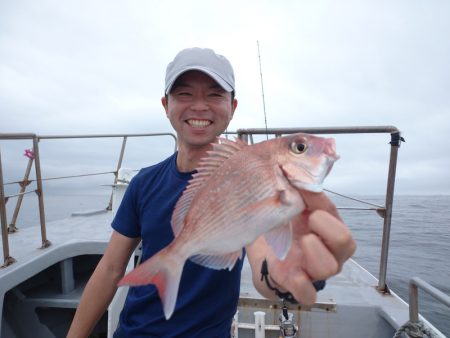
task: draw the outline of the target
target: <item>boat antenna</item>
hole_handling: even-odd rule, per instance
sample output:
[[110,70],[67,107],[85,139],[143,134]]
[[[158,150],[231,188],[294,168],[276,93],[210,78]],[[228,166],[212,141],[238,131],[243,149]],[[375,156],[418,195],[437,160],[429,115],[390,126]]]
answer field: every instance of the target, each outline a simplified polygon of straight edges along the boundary
[[260,72],[260,76],[262,95],[263,108],[265,124],[266,134],[266,138],[268,141],[268,135],[267,118],[265,104],[265,97],[264,92],[263,79],[261,62],[260,49],[259,45],[259,41],[257,40],[258,55]]

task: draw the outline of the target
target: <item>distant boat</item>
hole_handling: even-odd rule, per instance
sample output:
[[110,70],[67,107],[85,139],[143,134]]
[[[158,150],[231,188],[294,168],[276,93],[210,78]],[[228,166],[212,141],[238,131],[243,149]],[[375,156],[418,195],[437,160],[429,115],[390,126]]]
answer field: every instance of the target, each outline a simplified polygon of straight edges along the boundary
[[[11,164],[0,162],[0,208],[4,265],[0,270],[0,287],[1,337],[7,338],[26,337],[65,337],[86,283],[104,252],[112,231],[110,222],[133,173],[127,170],[120,170],[127,139],[137,137],[160,137],[177,139],[172,133],[155,134],[69,135],[42,136],[31,134],[0,134],[0,140],[32,140],[33,148],[26,152],[29,162],[18,194],[5,196],[4,185],[12,183],[3,181],[2,168]],[[390,134],[390,161],[385,206],[370,205],[383,219],[384,225],[379,274],[378,279],[353,260],[349,260],[338,275],[328,280],[326,288],[318,293],[317,302],[311,306],[302,306],[268,300],[259,295],[253,287],[249,265],[244,263],[241,284],[241,292],[238,309],[233,323],[231,336],[244,338],[251,337],[312,337],[316,338],[365,337],[406,337],[405,331],[421,331],[431,337],[446,337],[418,313],[417,295],[418,289],[431,295],[450,308],[450,297],[418,278],[411,279],[409,305],[389,289],[386,279],[390,227],[397,155],[401,140],[400,132],[394,126],[377,127],[299,128],[269,129],[242,129],[234,133],[247,142],[253,142],[253,136],[259,134],[280,135],[298,132],[317,134],[350,134],[381,133]],[[75,213],[66,219],[45,223],[44,193],[37,193],[40,209],[40,224],[16,231],[15,224],[22,197],[29,192],[26,187],[31,169],[35,165],[37,192],[43,192],[42,183],[46,178],[41,178],[38,140],[78,138],[93,139],[106,137],[121,138],[123,142],[117,168],[107,173],[115,173],[110,204],[105,209]],[[112,337],[128,288],[119,288],[109,308],[94,330],[93,337]],[[8,226],[5,203],[7,199],[10,204],[15,200],[17,207]],[[128,264],[128,271],[139,261],[139,248]],[[91,172],[77,176],[105,174]],[[70,178],[62,173],[58,179]]]

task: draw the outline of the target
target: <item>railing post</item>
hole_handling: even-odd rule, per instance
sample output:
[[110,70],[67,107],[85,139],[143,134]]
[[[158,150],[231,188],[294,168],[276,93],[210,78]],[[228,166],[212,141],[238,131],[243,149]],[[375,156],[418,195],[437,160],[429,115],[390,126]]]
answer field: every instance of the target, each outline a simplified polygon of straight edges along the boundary
[[8,238],[7,223],[6,206],[6,202],[4,190],[3,175],[2,168],[1,155],[0,151],[0,217],[2,237],[2,244],[3,250],[4,264],[0,267],[5,267],[15,262],[15,259],[9,255],[9,245]]
[[265,338],[265,317],[266,313],[262,311],[256,311],[255,313],[254,311],[255,323],[255,338]]
[[444,305],[450,308],[450,296],[441,291],[418,277],[415,277],[410,280],[409,287],[409,321],[413,323],[419,323],[419,312],[418,291],[419,287],[421,289],[429,295],[433,297]]
[[409,320],[414,323],[417,323],[419,320],[419,314],[418,307],[419,309],[418,298],[418,287],[414,282],[413,280],[410,281],[409,296]]
[[380,268],[379,275],[378,290],[383,292],[387,291],[386,282],[387,265],[388,257],[390,234],[392,214],[396,171],[398,151],[400,144],[403,139],[400,135],[398,131],[391,134],[391,146],[388,177],[385,205],[384,225],[383,228],[382,245],[380,259]]
[[46,231],[45,212],[43,194],[43,189],[40,163],[39,148],[38,144],[39,140],[37,136],[33,136],[33,149],[35,160],[35,164],[36,178],[37,188],[36,192],[38,196],[39,210],[40,221],[41,229],[41,234],[42,244],[41,248],[45,248],[51,245],[51,242],[47,238]]
[[248,144],[249,142],[249,135],[244,133],[242,134],[238,134],[238,137],[244,142]]
[[[116,183],[117,185],[118,176],[118,172],[122,165],[123,158],[127,140],[127,136],[124,136],[123,139],[121,150],[117,166],[115,173],[114,186]],[[113,187],[112,192],[110,198],[110,200],[108,205],[107,210],[112,210],[113,197],[114,185]]]
[[20,189],[18,199],[16,205],[11,222],[8,228],[8,233],[13,233],[17,231],[16,223],[17,219],[23,199],[24,195],[22,194],[26,191],[26,186],[30,183],[28,180],[32,165],[35,157],[30,155],[28,163],[22,183],[20,185]]

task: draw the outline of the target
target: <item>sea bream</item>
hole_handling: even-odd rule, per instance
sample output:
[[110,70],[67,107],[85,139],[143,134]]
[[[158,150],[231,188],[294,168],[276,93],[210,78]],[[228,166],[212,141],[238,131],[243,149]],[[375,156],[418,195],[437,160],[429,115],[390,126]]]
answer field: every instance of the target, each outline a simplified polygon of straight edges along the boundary
[[118,285],[138,285],[155,284],[162,302],[166,319],[170,318],[175,308],[180,279],[185,261],[189,259],[198,264],[213,269],[231,269],[242,256],[242,248],[249,244],[262,234],[279,259],[284,259],[289,249],[292,237],[291,220],[304,210],[304,204],[299,190],[304,189],[309,191],[318,192],[322,190],[322,183],[337,158],[334,139],[319,137],[307,134],[293,134],[250,145],[238,140],[220,139],[199,163],[197,170],[176,204],[171,221],[175,239],[166,247],[140,265],[121,280]]

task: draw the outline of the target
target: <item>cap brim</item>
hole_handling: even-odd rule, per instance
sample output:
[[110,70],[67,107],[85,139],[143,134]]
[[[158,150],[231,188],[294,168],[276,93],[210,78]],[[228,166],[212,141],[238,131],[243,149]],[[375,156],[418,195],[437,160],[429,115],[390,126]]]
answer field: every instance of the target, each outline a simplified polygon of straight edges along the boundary
[[196,70],[204,73],[209,76],[221,86],[225,91],[230,92],[234,91],[234,88],[226,81],[216,73],[210,69],[209,69],[205,67],[197,66],[192,66],[194,67],[189,67],[185,68],[174,74],[173,75],[171,79],[168,83],[166,87],[165,92],[167,94],[169,94],[173,85],[178,78],[183,74],[189,71]]

